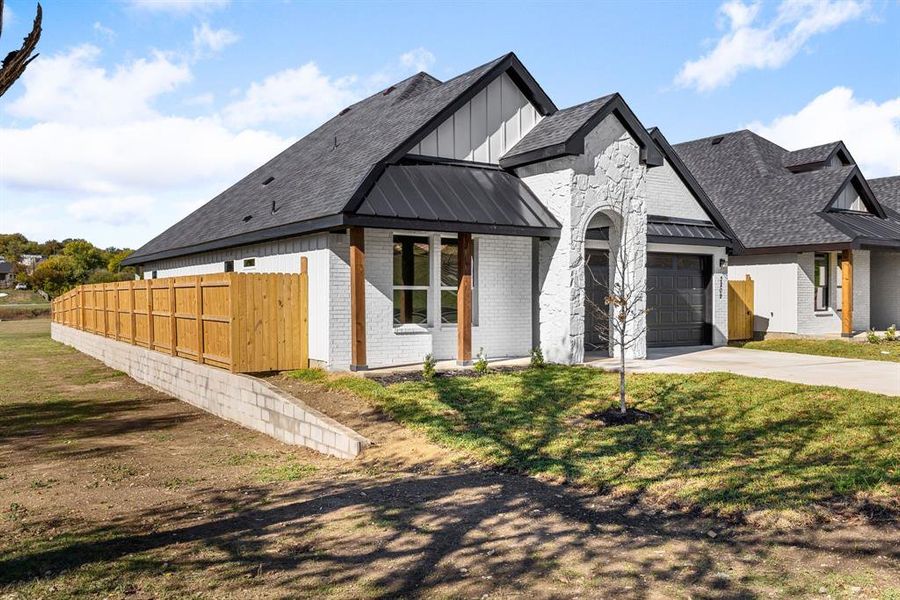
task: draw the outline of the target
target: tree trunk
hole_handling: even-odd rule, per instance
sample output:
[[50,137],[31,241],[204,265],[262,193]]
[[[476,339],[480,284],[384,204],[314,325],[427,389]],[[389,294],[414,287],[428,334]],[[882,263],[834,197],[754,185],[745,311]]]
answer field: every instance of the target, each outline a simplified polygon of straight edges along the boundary
[[620,363],[619,386],[619,398],[620,412],[625,415],[626,412],[626,394],[625,371],[626,360],[625,357],[625,339],[624,324],[621,328],[620,340]]

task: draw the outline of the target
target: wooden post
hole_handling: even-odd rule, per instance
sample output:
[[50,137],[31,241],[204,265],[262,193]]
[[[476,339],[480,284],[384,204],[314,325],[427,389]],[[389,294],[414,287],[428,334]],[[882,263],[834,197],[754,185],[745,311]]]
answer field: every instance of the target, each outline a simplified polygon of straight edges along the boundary
[[130,298],[129,302],[130,310],[130,342],[132,345],[136,345],[136,320],[135,309],[136,311],[135,303],[134,280],[129,280],[128,285]]
[[458,233],[458,283],[457,306],[457,365],[469,365],[472,361],[472,269],[473,244],[471,233]]
[[349,231],[350,243],[350,262],[351,344],[351,361],[350,370],[355,371],[367,370],[366,345],[366,318],[365,295],[365,264],[364,229],[360,227],[350,227]]
[[853,260],[852,251],[848,249],[843,251],[842,256],[842,336],[847,337],[851,337],[853,333]]
[[167,278],[166,280],[168,288],[169,303],[170,333],[170,351],[172,356],[177,356],[177,324],[175,311],[176,307],[176,299],[175,278]]
[[203,308],[202,293],[201,276],[196,276],[195,281],[196,311],[197,315],[196,320],[196,324],[197,362],[203,364],[204,360],[203,356],[204,344],[203,319]]
[[300,302],[299,303],[300,313],[299,317],[300,329],[300,338],[299,342],[300,352],[300,362],[301,368],[309,368],[309,355],[308,342],[309,338],[308,309],[308,261],[307,257],[301,257],[301,265],[299,283]]
[[120,338],[119,317],[119,302],[118,283],[113,283],[109,285],[111,285],[114,293],[113,304],[114,339],[118,340]]
[[148,349],[153,350],[154,348],[154,332],[153,309],[153,305],[152,280],[145,280],[147,303],[147,323],[148,333],[147,337]]
[[107,296],[105,288],[106,284],[99,284],[100,286],[101,295],[103,300],[102,313],[103,311],[103,336],[106,337],[108,336],[108,326],[107,303]]

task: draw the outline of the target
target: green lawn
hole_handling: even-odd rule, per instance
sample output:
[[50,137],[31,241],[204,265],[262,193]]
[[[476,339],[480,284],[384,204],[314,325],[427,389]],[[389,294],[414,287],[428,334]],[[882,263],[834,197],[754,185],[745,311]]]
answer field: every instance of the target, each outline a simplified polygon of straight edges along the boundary
[[39,304],[48,305],[48,302],[43,299],[37,292],[30,290],[16,290],[9,288],[7,289],[0,289],[0,305],[14,304],[19,305],[28,305]]
[[836,357],[900,362],[900,341],[888,342],[883,341],[877,344],[861,341],[805,339],[772,339],[768,340],[755,341],[739,344],[743,348]]
[[297,377],[322,380],[334,389],[343,387],[368,396],[399,422],[423,431],[437,443],[465,451],[482,462],[553,480],[567,480],[617,494],[633,494],[657,504],[673,504],[723,514],[771,511],[784,513],[864,496],[888,503],[900,493],[900,400],[868,393],[763,380],[720,373],[696,375],[634,375],[628,380],[632,404],[658,416],[658,420],[607,428],[586,416],[613,404],[617,376],[591,368],[549,367],[543,369],[473,378],[464,377],[440,378],[431,383],[401,383],[385,388],[372,381],[349,377],[332,378],[311,372],[297,372]]

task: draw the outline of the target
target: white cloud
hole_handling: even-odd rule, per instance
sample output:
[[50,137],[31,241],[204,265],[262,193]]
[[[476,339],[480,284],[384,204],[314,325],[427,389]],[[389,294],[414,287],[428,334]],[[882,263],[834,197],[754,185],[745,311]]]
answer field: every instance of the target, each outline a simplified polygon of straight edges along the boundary
[[96,34],[101,37],[105,38],[109,42],[114,41],[116,37],[116,32],[112,29],[103,25],[101,22],[97,21],[98,22],[94,22],[92,27]]
[[426,71],[434,65],[435,61],[435,55],[423,47],[419,47],[401,55],[400,59],[402,66],[413,69],[417,72]]
[[778,117],[768,124],[757,122],[749,124],[748,128],[791,150],[812,146],[838,140],[843,140],[866,177],[876,177],[900,174],[900,96],[880,103],[869,100],[860,100],[854,97],[853,90],[843,87],[836,87],[817,97],[796,113]]
[[869,6],[862,0],[783,0],[777,9],[775,17],[768,23],[757,23],[761,6],[758,2],[747,5],[741,0],[730,0],[720,6],[719,11],[724,18],[719,27],[727,30],[707,54],[698,59],[686,62],[676,77],[676,84],[706,91],[729,84],[740,72],[753,69],[775,69],[781,67],[802,50],[812,37],[832,30],[849,21],[860,18]]
[[[292,140],[258,124],[269,123],[284,124],[283,130],[299,136],[338,112],[343,106],[379,89],[377,79],[389,72],[404,76],[422,60],[424,55],[397,60],[384,69],[368,75],[336,77],[325,74],[313,63],[282,71],[240,90],[222,112],[214,112],[215,96],[202,89],[194,89],[191,65],[170,53],[158,52],[113,66],[105,66],[100,48],[86,44],[40,59],[29,67],[17,88],[17,98],[1,110],[17,119],[7,119],[0,129],[0,231],[20,231],[35,239],[84,237],[102,245],[138,246],[285,148]],[[177,107],[191,113],[189,106],[205,108],[205,116],[193,117],[177,114]],[[159,106],[166,94],[174,97],[167,112]]]
[[22,118],[44,121],[61,121],[69,123],[111,124],[127,122],[152,116],[154,112],[151,105],[158,96],[169,92],[192,78],[188,65],[174,63],[164,53],[156,52],[148,59],[142,58],[121,66],[111,73],[97,64],[101,51],[96,46],[84,44],[64,53],[35,61],[25,73],[20,83],[26,92],[8,106],[8,114]]
[[129,4],[135,8],[152,12],[165,12],[177,14],[185,14],[193,12],[206,12],[223,8],[229,4],[231,0],[130,0]]
[[359,99],[362,94],[355,86],[358,79],[354,76],[333,78],[322,73],[314,62],[309,62],[298,68],[284,70],[266,78],[260,83],[254,82],[240,99],[224,107],[223,117],[230,125],[239,127],[269,122],[288,124],[294,130],[299,130],[321,122],[337,113],[341,108]]
[[200,26],[193,28],[193,46],[195,57],[200,57],[209,56],[217,54],[230,45],[236,42],[240,39],[238,35],[227,29],[212,29],[207,22],[203,22]]
[[67,212],[70,216],[80,222],[97,223],[108,225],[119,226],[133,224],[146,224],[156,201],[152,196],[144,195],[90,197],[79,200],[68,205]]

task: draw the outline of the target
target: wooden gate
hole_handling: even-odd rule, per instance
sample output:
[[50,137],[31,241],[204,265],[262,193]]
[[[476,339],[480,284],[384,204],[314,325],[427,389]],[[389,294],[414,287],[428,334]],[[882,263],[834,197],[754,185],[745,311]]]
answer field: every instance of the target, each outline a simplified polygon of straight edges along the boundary
[[745,280],[729,280],[728,307],[728,329],[730,341],[753,339],[754,311],[754,282],[748,274]]

